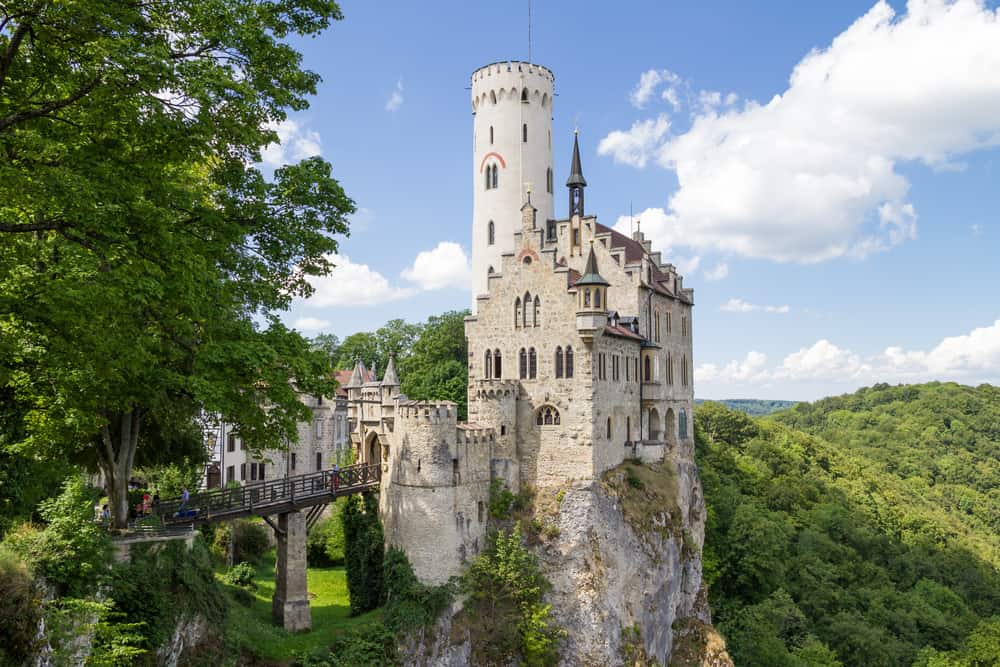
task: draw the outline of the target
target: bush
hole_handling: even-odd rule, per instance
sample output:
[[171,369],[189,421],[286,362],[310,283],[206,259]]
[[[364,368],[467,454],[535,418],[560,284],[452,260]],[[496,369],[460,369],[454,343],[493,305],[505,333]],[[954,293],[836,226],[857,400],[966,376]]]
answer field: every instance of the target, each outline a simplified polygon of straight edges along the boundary
[[384,566],[385,605],[383,611],[383,618],[387,627],[395,633],[406,633],[417,628],[432,625],[450,603],[452,598],[452,589],[449,585],[435,586],[428,586],[419,582],[404,551],[391,546],[385,554]]
[[33,654],[37,644],[36,635],[41,614],[39,592],[27,566],[17,555],[6,549],[0,549],[0,664],[20,664]]
[[345,563],[351,611],[353,616],[377,608],[383,601],[383,575],[384,537],[378,510],[378,497],[376,493],[363,493],[363,502],[355,495],[347,497],[341,516],[345,545]]
[[249,563],[245,562],[241,562],[228,570],[223,578],[226,583],[235,586],[255,590],[256,588],[254,567]]
[[215,528],[212,554],[226,562],[231,540],[233,542],[233,563],[246,562],[257,564],[270,547],[267,527],[258,521],[242,519],[226,524],[220,524]]
[[343,503],[338,501],[334,506],[330,517],[321,521],[312,528],[307,539],[307,558],[309,566],[320,567],[342,566],[344,562],[344,533],[340,514]]
[[5,543],[31,565],[32,570],[49,584],[55,586],[59,594],[80,597],[86,596],[105,577],[110,553],[110,537],[94,522],[93,509],[98,495],[85,485],[82,479],[73,477],[64,482],[62,493],[55,498],[44,501],[40,506],[40,512],[47,524],[42,530],[29,526],[22,526],[6,536]]

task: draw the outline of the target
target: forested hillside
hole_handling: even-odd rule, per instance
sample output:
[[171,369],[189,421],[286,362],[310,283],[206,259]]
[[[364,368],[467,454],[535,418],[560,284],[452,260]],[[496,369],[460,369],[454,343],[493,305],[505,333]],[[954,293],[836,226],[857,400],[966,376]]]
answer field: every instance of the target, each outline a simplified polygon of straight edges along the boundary
[[[723,399],[715,402],[723,404],[731,409],[737,410],[753,416],[762,416],[786,409],[796,405],[797,401],[781,400],[757,399]],[[696,399],[696,404],[700,404],[706,402],[704,399]]]
[[946,667],[996,665],[1000,650],[1000,513],[1000,389],[988,386],[975,388],[938,383],[903,387],[877,386],[849,395],[798,406],[769,418],[754,419],[716,403],[706,403],[696,410],[698,456],[708,508],[704,562],[714,617],[738,666],[847,665]]

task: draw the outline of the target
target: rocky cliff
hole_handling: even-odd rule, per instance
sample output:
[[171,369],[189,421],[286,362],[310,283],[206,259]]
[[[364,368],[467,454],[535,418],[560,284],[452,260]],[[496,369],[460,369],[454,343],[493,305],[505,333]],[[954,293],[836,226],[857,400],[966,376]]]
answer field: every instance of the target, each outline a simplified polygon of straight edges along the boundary
[[[704,536],[705,507],[696,467],[689,456],[654,464],[627,462],[605,473],[601,480],[570,482],[558,488],[537,489],[530,512],[520,519],[531,527],[527,538],[553,588],[546,594],[555,622],[567,632],[561,647],[561,665],[605,666],[614,665],[731,665],[722,639],[714,632],[702,582],[701,552]],[[415,665],[468,665],[470,632],[476,632],[445,617],[410,646],[408,663]]]

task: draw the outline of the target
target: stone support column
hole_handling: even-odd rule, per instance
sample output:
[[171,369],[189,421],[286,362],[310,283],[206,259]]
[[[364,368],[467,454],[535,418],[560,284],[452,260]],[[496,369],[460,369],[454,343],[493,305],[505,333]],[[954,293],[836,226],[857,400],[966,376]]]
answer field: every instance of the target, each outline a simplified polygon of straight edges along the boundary
[[275,622],[291,632],[303,631],[311,629],[311,618],[307,588],[306,539],[307,535],[306,518],[304,513],[296,511],[278,515],[278,521],[275,589],[272,601],[272,616]]

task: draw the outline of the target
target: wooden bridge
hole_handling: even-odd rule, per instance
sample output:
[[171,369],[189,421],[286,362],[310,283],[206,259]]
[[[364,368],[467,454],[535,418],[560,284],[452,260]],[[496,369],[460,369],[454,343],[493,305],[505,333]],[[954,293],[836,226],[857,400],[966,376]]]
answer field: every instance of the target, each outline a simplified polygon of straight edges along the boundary
[[[193,494],[185,504],[179,497],[162,502],[154,509],[166,526],[189,525],[229,520],[249,516],[260,516],[274,529],[277,540],[277,553],[274,594],[272,600],[272,615],[276,623],[293,632],[311,629],[311,618],[307,587],[306,536],[309,525],[318,518],[324,506],[339,497],[375,489],[380,485],[381,469],[380,464],[360,464],[346,467],[337,471],[325,470],[233,488],[220,489]],[[271,519],[277,514],[277,523]]]
[[211,523],[250,516],[267,516],[320,507],[332,502],[335,498],[378,488],[382,469],[379,464],[360,464],[343,468],[338,471],[326,470],[267,481],[239,487],[218,489],[192,494],[186,504],[179,498],[162,501],[154,510],[166,525]]

